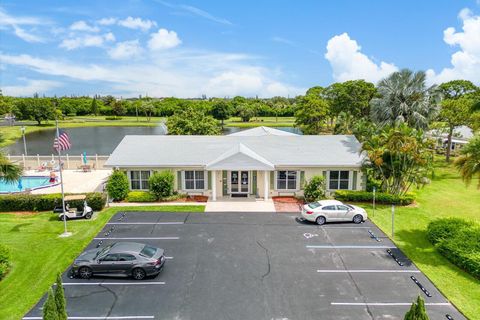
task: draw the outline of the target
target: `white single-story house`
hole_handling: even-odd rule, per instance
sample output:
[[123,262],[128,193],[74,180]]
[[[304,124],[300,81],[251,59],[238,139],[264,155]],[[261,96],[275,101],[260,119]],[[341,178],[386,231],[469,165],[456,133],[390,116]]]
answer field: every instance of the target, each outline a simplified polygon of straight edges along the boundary
[[[453,131],[451,147],[450,146],[451,151],[455,153],[461,150],[469,141],[474,135],[473,130],[467,126],[457,126]],[[435,139],[438,147],[443,149],[447,149],[448,145],[448,134],[443,131],[439,130],[432,130],[427,133],[427,135]]]
[[155,171],[172,170],[175,176],[175,188],[178,192],[193,195],[205,195],[214,201],[221,197],[254,197],[267,199],[273,196],[285,195],[302,196],[304,182],[316,175],[322,175],[326,178],[328,191],[341,189],[356,190],[365,190],[366,180],[361,168],[365,157],[361,152],[361,145],[353,135],[299,135],[271,128],[260,127],[224,136],[128,135],[120,142],[107,161],[105,166],[126,171],[132,190],[148,190],[148,177]]

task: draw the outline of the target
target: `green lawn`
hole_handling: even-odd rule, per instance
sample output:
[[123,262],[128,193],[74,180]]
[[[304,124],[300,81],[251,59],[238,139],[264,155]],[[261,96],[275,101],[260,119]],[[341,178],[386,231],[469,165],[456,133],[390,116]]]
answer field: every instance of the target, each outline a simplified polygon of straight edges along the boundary
[[[447,261],[444,257],[437,253],[426,237],[426,227],[431,220],[442,217],[448,217],[452,216],[472,219],[480,222],[480,190],[475,189],[475,183],[467,188],[460,178],[458,172],[451,166],[446,166],[443,159],[436,162],[435,176],[431,184],[422,189],[417,191],[417,206],[409,207],[397,207],[395,212],[395,235],[394,240],[397,246],[426,274],[451,302],[455,304],[469,319],[480,319],[480,280],[474,278]],[[391,236],[391,206],[377,207],[374,217],[370,206],[369,211],[370,218],[388,235]]]
[[129,207],[120,208],[116,207],[105,210],[92,220],[73,220],[68,222],[69,231],[74,232],[70,238],[61,238],[57,236],[63,232],[63,222],[59,221],[53,213],[42,213],[34,215],[19,215],[0,213],[0,242],[9,246],[12,252],[12,268],[7,277],[0,281],[0,319],[20,319],[41,297],[54,282],[57,272],[63,272],[82,251],[104,225],[117,211],[175,211],[200,212],[204,211],[204,206],[186,205],[187,206]]
[[260,126],[277,127],[291,127],[294,125],[295,119],[294,117],[277,117],[279,118],[271,117],[255,117],[250,120],[250,122],[242,122],[239,117],[233,117],[225,121],[225,125],[231,127],[256,127]]
[[[152,117],[151,121],[147,121],[146,117],[138,117],[138,122],[136,117],[126,116],[119,120],[105,120],[106,116],[81,116],[59,121],[59,126],[63,128],[89,127],[112,126],[158,126],[160,121],[164,120],[164,118],[158,117]],[[0,147],[14,143],[17,139],[21,138],[21,131],[19,126],[6,126],[4,127],[0,127],[0,135],[4,140],[0,145]],[[38,131],[48,130],[52,130],[56,127],[53,121],[42,123],[41,126],[29,124],[25,125],[27,134]],[[22,124],[22,120],[16,123],[18,124]]]

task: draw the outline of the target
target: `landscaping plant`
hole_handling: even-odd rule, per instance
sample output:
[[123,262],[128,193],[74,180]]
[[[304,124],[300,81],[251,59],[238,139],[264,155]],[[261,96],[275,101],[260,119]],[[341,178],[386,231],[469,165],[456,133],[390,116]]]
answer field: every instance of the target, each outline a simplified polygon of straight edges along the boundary
[[429,318],[426,312],[424,301],[420,296],[418,296],[417,301],[412,303],[412,305],[410,309],[406,314],[404,318],[404,320],[429,320]]
[[158,200],[160,199],[172,196],[174,191],[174,174],[170,171],[162,171],[160,172],[156,172],[150,176],[149,181],[149,186],[150,192],[154,194]]
[[326,186],[325,178],[322,176],[313,176],[309,181],[305,183],[304,190],[304,197],[307,202],[311,202],[320,200],[324,198],[325,198]]
[[54,295],[53,290],[50,288],[48,292],[48,295],[46,300],[43,306],[43,320],[60,320],[58,315],[58,311]]
[[2,244],[0,244],[0,280],[5,277],[5,276],[8,272],[10,267],[10,251],[8,247]]
[[[414,195],[410,193],[403,195],[393,195],[388,193],[380,192],[375,192],[375,200],[377,204],[385,204],[404,205],[408,205],[413,203],[415,199]],[[373,202],[373,192],[364,191],[356,190],[358,191],[350,190],[336,190],[334,195],[335,199],[343,201],[362,202]]]
[[119,201],[123,200],[127,197],[129,190],[129,183],[128,179],[126,175],[123,171],[115,170],[108,179],[106,187],[109,197],[115,201]]
[[57,306],[58,320],[67,320],[68,316],[66,310],[66,301],[64,293],[64,290],[60,273],[58,273],[57,276],[56,281],[56,285],[54,293],[56,308]]

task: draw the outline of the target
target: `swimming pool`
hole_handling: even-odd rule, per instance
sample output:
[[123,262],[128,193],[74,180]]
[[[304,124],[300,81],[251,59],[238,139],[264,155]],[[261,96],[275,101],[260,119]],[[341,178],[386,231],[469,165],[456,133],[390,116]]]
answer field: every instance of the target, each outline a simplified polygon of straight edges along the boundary
[[21,180],[21,185],[18,180],[12,183],[7,183],[4,181],[0,180],[0,193],[11,193],[20,192],[28,190],[32,190],[44,188],[54,186],[59,184],[57,183],[49,183],[49,177],[43,176],[23,176]]

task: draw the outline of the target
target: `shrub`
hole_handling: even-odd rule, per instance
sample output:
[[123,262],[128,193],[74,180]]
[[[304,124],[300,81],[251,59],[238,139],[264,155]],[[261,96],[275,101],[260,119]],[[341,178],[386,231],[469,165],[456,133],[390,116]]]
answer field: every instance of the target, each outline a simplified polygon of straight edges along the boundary
[[113,116],[112,116],[105,117],[105,120],[122,120],[122,117]]
[[169,197],[173,195],[174,187],[174,174],[170,171],[164,171],[160,172],[156,172],[150,176],[149,181],[149,188],[152,193],[159,199]]
[[436,244],[442,240],[449,239],[456,236],[460,232],[462,232],[462,229],[470,227],[471,223],[463,219],[457,218],[444,218],[442,219],[438,219],[430,222],[427,228],[427,238],[432,244]]
[[[0,212],[25,211],[51,211],[56,205],[60,205],[61,201],[61,194],[36,195],[26,194],[21,194],[19,195],[4,195],[0,196]],[[95,192],[91,193],[87,193],[86,198],[88,205],[95,211],[101,211],[104,207],[106,199],[104,194],[99,192]],[[83,200],[70,201],[71,207],[77,207],[83,204]]]
[[111,198],[115,201],[119,201],[123,200],[127,197],[129,190],[129,182],[127,177],[125,173],[116,169],[110,176],[107,182],[106,188],[109,196]]
[[129,202],[155,202],[157,199],[155,195],[153,193],[144,191],[131,191],[130,193],[129,191],[127,198],[125,199]]
[[55,303],[57,308],[57,312],[58,318],[60,320],[67,320],[68,316],[66,310],[66,301],[64,293],[64,290],[61,278],[61,274],[59,272],[57,275],[56,282],[56,286],[54,292]]
[[53,290],[50,288],[48,292],[48,295],[46,300],[43,306],[43,319],[46,320],[59,320],[58,311],[55,301]]
[[404,320],[429,320],[429,318],[426,312],[424,301],[419,295],[416,302],[417,303],[413,302],[411,307],[409,311],[405,314]]
[[480,225],[474,222],[460,219],[445,218],[437,220],[431,222],[427,229],[427,237],[435,246],[437,250],[451,262],[480,280]]
[[304,197],[307,202],[311,202],[319,200],[325,197],[326,188],[326,184],[325,179],[323,176],[313,176],[309,181],[305,183],[304,190]]
[[0,244],[0,280],[5,277],[5,276],[8,272],[10,267],[10,252],[9,248],[2,244]]
[[[373,202],[373,192],[362,191],[342,190],[337,190],[334,195],[335,199],[343,201],[362,202]],[[407,205],[414,203],[415,198],[413,194],[408,194],[400,196],[387,193],[377,192],[375,195],[376,203],[381,204]]]

